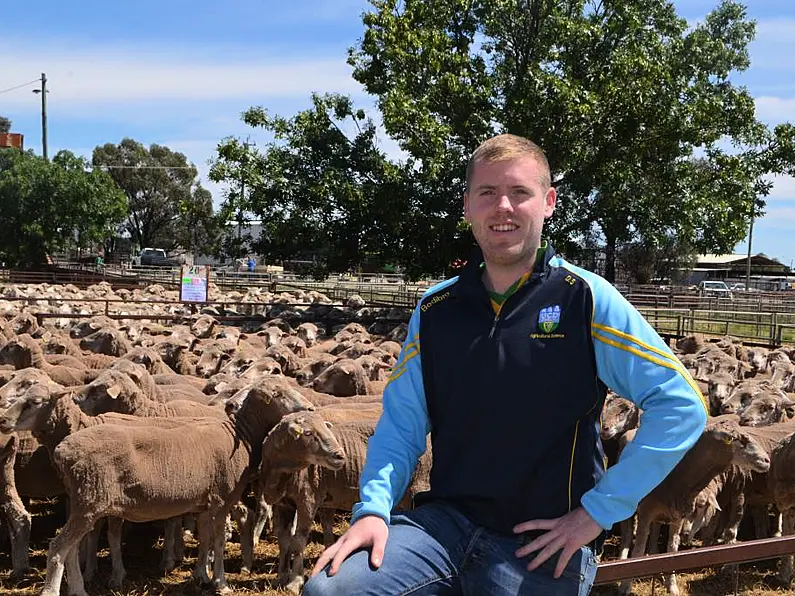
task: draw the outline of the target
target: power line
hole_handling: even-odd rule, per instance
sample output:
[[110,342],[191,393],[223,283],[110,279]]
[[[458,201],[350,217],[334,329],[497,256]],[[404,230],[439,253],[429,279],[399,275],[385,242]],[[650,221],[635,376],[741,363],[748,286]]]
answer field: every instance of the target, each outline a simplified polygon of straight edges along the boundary
[[108,169],[196,169],[191,166],[156,166],[134,165],[92,165],[93,168]]
[[39,83],[41,79],[34,79],[34,80],[12,87],[2,90],[0,90],[0,94],[12,91],[21,88],[28,86],[35,83]]

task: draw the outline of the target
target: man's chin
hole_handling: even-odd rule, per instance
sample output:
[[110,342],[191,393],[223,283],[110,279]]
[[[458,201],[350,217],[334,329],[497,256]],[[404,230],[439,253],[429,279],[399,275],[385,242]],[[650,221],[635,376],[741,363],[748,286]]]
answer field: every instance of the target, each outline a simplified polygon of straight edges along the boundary
[[529,261],[534,261],[534,255],[525,254],[522,250],[516,248],[514,249],[493,250],[484,251],[484,259],[487,264],[503,267],[511,267],[521,265]]

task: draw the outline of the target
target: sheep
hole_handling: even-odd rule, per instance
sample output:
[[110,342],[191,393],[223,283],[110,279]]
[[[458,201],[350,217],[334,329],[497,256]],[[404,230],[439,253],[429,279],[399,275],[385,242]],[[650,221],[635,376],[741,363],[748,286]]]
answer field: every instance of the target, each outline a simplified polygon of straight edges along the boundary
[[[795,467],[795,436],[789,436],[780,443],[773,452],[770,469],[768,475],[768,486],[776,506],[783,518],[782,534],[791,535],[795,533],[795,475],[793,471]],[[791,554],[784,557],[779,572],[779,579],[787,586],[791,585],[793,578],[793,558]]]
[[169,367],[163,360],[159,353],[151,348],[140,346],[135,346],[119,359],[124,360],[129,360],[137,364],[144,366],[152,375],[163,374],[176,374],[174,370]]
[[264,357],[270,357],[277,361],[281,366],[283,374],[293,376],[301,367],[298,357],[295,354],[287,345],[277,345],[269,348],[264,352]]
[[[260,474],[283,473],[295,472],[310,465],[315,465],[335,470],[341,469],[345,462],[345,453],[334,434],[329,430],[332,426],[321,413],[307,411],[285,416],[279,424],[272,429],[263,442]],[[247,540],[241,540],[243,564],[241,570],[250,570],[253,557],[253,539],[259,536],[256,527],[246,532]],[[244,524],[257,525],[257,520],[249,517],[242,520]],[[261,498],[259,505],[267,505]]]
[[311,362],[307,363],[295,373],[295,379],[303,386],[309,386],[320,373],[340,358],[327,353],[320,353],[313,357]]
[[29,334],[22,334],[11,340],[0,350],[0,354],[3,354],[4,361],[13,363],[17,369],[33,367],[43,370],[55,382],[65,386],[73,386],[85,384],[97,377],[100,371],[94,370],[72,368],[59,365],[52,365],[46,360],[39,344]]
[[[40,444],[45,447],[52,457],[55,449],[65,437],[81,429],[107,423],[124,425],[153,426],[172,428],[193,422],[203,420],[203,418],[160,418],[153,420],[118,414],[105,414],[95,417],[84,414],[72,399],[71,392],[50,393],[43,386],[36,386],[29,391],[27,395],[3,413],[0,417],[0,431],[7,433],[23,431],[30,431]],[[117,588],[121,586],[125,573],[121,557],[120,532],[120,524],[109,524],[108,536],[113,564],[111,587]],[[92,577],[96,569],[96,546],[89,550],[85,573],[86,578]]]
[[362,367],[365,372],[367,380],[372,381],[384,381],[388,376],[387,372],[391,369],[390,365],[385,363],[383,360],[378,358],[379,350],[375,350],[374,352],[355,358],[355,362],[358,362]]
[[[331,430],[341,446],[345,455],[344,467],[336,471],[312,465],[298,471],[282,470],[277,467],[261,468],[258,487],[258,497],[274,506],[274,526],[279,544],[279,582],[293,592],[297,592],[303,583],[303,552],[307,542],[311,525],[321,508],[329,510],[338,509],[349,510],[359,498],[358,485],[366,454],[367,442],[374,431],[376,420],[334,423]],[[407,507],[416,493],[427,488],[429,471],[430,449],[421,458],[410,484],[397,507]],[[334,539],[329,522],[330,515],[324,515],[324,541],[327,545]],[[293,511],[296,517],[295,530],[291,535],[288,527]]]
[[210,535],[214,540],[214,581],[217,592],[230,593],[223,567],[224,537],[224,521],[228,512],[239,500],[252,472],[259,468],[264,438],[285,414],[312,408],[311,404],[283,387],[251,387],[237,415],[227,421],[213,420],[192,424],[189,432],[184,429],[144,428],[102,425],[84,429],[65,438],[54,451],[53,460],[63,479],[70,499],[69,518],[59,534],[51,541],[47,561],[47,575],[42,595],[58,596],[65,565],[70,594],[81,596],[86,594],[77,559],[77,544],[99,518],[113,516],[136,522],[150,521],[199,512],[200,547],[194,577],[208,583],[206,564]]
[[322,372],[313,380],[311,387],[316,391],[340,397],[346,397],[356,395],[363,395],[368,393],[367,379],[361,365],[353,360],[344,359],[337,361]]
[[219,323],[215,318],[210,315],[202,314],[191,325],[191,331],[195,337],[202,339],[211,337],[213,333],[219,324]]
[[[696,443],[667,477],[640,502],[637,509],[638,520],[636,538],[631,557],[639,557],[645,553],[651,524],[658,520],[669,523],[668,552],[678,551],[682,523],[684,519],[693,512],[696,497],[713,479],[733,465],[758,472],[766,472],[770,465],[769,457],[761,445],[750,436],[748,430],[729,420],[710,421]],[[678,596],[679,592],[674,574],[669,574],[667,580],[669,593]],[[619,594],[625,595],[631,592],[632,580],[624,580],[619,587]]]
[[795,403],[785,396],[775,393],[763,393],[755,397],[751,403],[744,409],[740,415],[740,424],[744,426],[768,426],[776,423],[785,422],[791,419],[795,418]]
[[222,350],[220,346],[215,343],[205,347],[195,366],[196,375],[204,378],[208,378],[219,372],[222,367],[233,358],[231,352]]
[[26,368],[15,371],[13,377],[4,385],[0,389],[0,410],[9,407],[28,391],[32,386],[40,384],[52,389],[61,389],[62,386],[52,381],[48,375],[42,370],[35,368]]
[[297,337],[303,340],[307,348],[314,346],[317,342],[318,338],[318,327],[312,323],[301,323],[297,329]]
[[113,328],[103,328],[81,339],[79,344],[81,348],[95,353],[118,357],[127,353],[132,347],[125,334],[117,329]]
[[728,401],[735,386],[737,381],[733,376],[725,372],[718,372],[708,376],[708,387],[707,391],[711,414],[716,415],[722,413],[724,404]]
[[153,400],[151,396],[144,393],[126,374],[110,369],[99,379],[75,393],[75,400],[84,412],[91,415],[109,412],[115,412],[145,417],[199,416],[223,419],[227,416],[222,409],[187,400],[175,400],[164,403]]
[[14,470],[19,442],[17,435],[0,435],[0,440],[3,444],[0,454],[0,487],[3,491],[0,495],[0,510],[7,523],[11,543],[12,571],[9,579],[13,581],[20,579],[29,571],[28,548],[32,519],[21,500],[16,487]]
[[739,413],[751,403],[756,397],[764,392],[786,396],[781,390],[776,388],[771,382],[765,379],[760,380],[754,379],[750,379],[741,382],[733,389],[728,399],[722,405],[720,412],[722,414]]
[[270,357],[266,357],[261,360],[257,361],[240,375],[240,378],[249,379],[255,379],[265,375],[283,375],[283,370],[279,362]]
[[74,339],[81,339],[88,336],[101,329],[108,328],[116,328],[117,325],[115,321],[103,315],[98,315],[92,317],[86,321],[81,321],[71,328],[69,332],[70,337]]
[[307,346],[304,340],[296,336],[288,336],[283,338],[280,344],[281,345],[288,348],[299,358],[305,358],[307,355]]

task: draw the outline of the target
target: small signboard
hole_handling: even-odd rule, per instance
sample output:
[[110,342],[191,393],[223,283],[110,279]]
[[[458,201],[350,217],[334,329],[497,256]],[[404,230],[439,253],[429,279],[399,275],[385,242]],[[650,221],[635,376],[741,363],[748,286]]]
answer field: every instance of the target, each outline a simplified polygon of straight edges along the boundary
[[209,277],[210,269],[209,265],[197,266],[182,265],[180,275],[180,302],[205,303],[208,301]]
[[19,133],[0,133],[0,147],[9,148],[13,148],[21,150],[25,149],[24,148],[24,135]]

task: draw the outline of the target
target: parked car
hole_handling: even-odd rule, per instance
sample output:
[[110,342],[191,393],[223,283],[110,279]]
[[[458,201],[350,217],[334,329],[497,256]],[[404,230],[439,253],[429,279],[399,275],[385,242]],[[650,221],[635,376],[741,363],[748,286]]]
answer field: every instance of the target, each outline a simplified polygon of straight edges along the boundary
[[179,262],[176,260],[168,257],[166,251],[161,248],[150,248],[148,247],[143,249],[140,253],[133,258],[133,265],[167,267],[178,266]]
[[698,284],[698,290],[700,295],[721,298],[733,299],[733,295],[732,291],[724,281],[705,280]]

